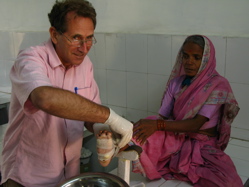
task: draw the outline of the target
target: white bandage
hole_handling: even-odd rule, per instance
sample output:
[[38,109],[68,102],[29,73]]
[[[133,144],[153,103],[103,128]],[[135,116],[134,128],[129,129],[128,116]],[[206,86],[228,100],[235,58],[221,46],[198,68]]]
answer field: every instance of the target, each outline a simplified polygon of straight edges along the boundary
[[112,158],[115,152],[115,147],[112,139],[110,138],[106,139],[102,138],[97,138],[97,148],[101,149],[102,150],[111,150],[105,153],[98,153],[98,158],[101,162],[102,161],[108,160]]
[[108,152],[103,154],[99,153],[97,153],[98,155],[98,159],[101,161],[109,160],[110,159],[118,154],[119,150],[118,144],[120,141],[120,135],[116,133],[111,131],[110,126],[106,124],[96,123],[93,126],[95,136],[97,137],[97,133],[98,135],[100,131],[104,131],[105,130],[112,133],[112,139],[97,138],[97,148],[102,149],[111,150]]

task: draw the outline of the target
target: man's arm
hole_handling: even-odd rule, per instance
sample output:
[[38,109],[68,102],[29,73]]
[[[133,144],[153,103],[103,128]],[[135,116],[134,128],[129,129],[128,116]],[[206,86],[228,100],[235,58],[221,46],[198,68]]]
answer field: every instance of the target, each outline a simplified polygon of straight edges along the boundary
[[34,89],[30,94],[30,98],[33,104],[38,108],[50,114],[63,118],[76,120],[83,121],[103,123],[108,119],[110,113],[109,108],[95,103],[79,95],[73,93],[69,91],[47,86],[42,86]]
[[88,131],[92,132],[93,134],[94,132],[93,126],[95,124],[91,122],[85,122],[84,125]]
[[133,124],[127,120],[117,114],[109,108],[95,103],[79,95],[73,93],[69,91],[47,86],[43,86],[35,89],[31,92],[30,97],[32,103],[38,108],[52,115],[57,116],[63,118],[82,121],[87,121],[89,126],[89,122],[96,123],[101,123],[107,125],[113,131],[121,135],[121,139],[118,146],[123,147],[129,142],[132,137]]

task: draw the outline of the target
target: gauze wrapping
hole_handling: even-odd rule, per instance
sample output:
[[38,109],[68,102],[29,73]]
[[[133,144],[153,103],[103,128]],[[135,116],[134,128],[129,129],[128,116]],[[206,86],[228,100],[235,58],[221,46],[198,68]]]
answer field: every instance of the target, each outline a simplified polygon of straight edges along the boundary
[[112,131],[111,130],[109,126],[110,125],[99,123],[95,123],[93,126],[94,133],[96,137],[98,136],[97,135],[100,131],[104,131],[104,130],[108,131],[112,133],[112,137],[111,139],[101,138],[97,138],[97,143],[97,148],[102,149],[111,150],[108,152],[103,154],[99,153],[97,153],[98,155],[98,159],[101,161],[109,160],[110,159],[118,154],[119,150],[118,144],[120,140],[120,135]]

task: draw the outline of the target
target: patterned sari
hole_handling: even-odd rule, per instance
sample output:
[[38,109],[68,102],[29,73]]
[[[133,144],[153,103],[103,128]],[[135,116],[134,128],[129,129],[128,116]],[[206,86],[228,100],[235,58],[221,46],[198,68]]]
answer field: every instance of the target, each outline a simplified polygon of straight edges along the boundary
[[[167,180],[172,179],[176,179],[189,182],[196,186],[215,187],[213,186],[236,187],[243,186],[242,182],[231,159],[224,151],[229,141],[231,129],[231,125],[239,110],[238,104],[233,94],[232,90],[228,81],[215,70],[216,66],[215,51],[213,44],[207,37],[203,36],[205,42],[205,46],[201,65],[197,74],[191,81],[190,86],[184,86],[178,94],[173,106],[173,120],[179,120],[190,119],[196,116],[196,115],[203,105],[222,105],[221,110],[221,115],[217,127],[218,134],[215,138],[203,134],[195,133],[178,133],[163,131],[157,131],[147,139],[147,142],[141,146],[143,150],[139,160],[147,177],[152,180],[161,178],[162,177]],[[171,81],[172,80],[185,74],[182,63],[182,49],[180,49],[177,58],[176,62],[166,86],[165,94]],[[149,116],[148,119],[157,119],[157,116]],[[139,172],[135,167],[132,172]],[[133,140],[138,145],[137,141]]]

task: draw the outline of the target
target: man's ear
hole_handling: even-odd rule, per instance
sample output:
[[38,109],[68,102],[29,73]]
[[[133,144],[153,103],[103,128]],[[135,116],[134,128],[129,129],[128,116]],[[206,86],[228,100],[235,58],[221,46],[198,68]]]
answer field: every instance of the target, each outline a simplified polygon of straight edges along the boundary
[[54,27],[50,27],[49,31],[51,39],[54,44],[57,44],[58,41],[57,36],[58,38],[58,33],[56,29]]

